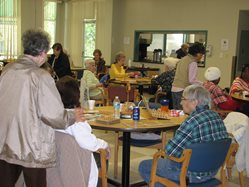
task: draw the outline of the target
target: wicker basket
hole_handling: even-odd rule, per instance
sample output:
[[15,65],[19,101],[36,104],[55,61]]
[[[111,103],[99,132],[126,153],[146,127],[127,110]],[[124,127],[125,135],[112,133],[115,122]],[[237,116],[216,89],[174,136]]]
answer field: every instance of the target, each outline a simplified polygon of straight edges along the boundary
[[154,110],[150,109],[148,110],[149,112],[152,116],[152,117],[156,118],[165,119],[170,119],[169,114],[167,112],[159,110]]

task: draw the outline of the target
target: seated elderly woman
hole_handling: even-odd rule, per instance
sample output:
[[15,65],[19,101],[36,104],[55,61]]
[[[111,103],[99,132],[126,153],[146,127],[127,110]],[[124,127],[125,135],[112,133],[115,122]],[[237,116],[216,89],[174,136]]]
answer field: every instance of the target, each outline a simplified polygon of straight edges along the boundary
[[93,59],[89,59],[85,61],[85,64],[86,70],[84,70],[83,76],[81,79],[81,84],[80,88],[81,92],[81,103],[83,99],[83,98],[82,94],[84,93],[86,86],[89,90],[89,93],[90,99],[98,100],[102,98],[103,89],[102,91],[103,84],[99,82],[99,81],[95,74],[96,72],[96,67],[95,62]]
[[171,93],[172,84],[174,79],[175,73],[175,71],[176,65],[179,60],[179,59],[171,57],[164,59],[165,71],[166,72],[164,72],[158,76],[152,79],[151,82],[152,85],[159,85],[162,92],[166,92],[167,94],[165,97],[165,99],[167,99],[170,101],[169,106],[171,108],[173,107]]
[[[85,121],[86,122],[78,122],[70,126],[64,130],[56,130],[73,136],[81,148],[83,148],[91,151],[94,152],[101,148],[106,149],[107,153],[107,159],[109,159],[110,151],[108,144],[108,143],[101,139],[97,138],[96,137],[92,132],[92,130],[89,124]],[[78,83],[76,80],[69,76],[63,76],[58,82],[57,80],[56,86],[61,96],[61,98],[65,108],[69,110],[80,106],[79,97],[80,99],[80,92],[79,88]],[[91,169],[88,186],[97,186],[98,176],[98,169],[94,158],[92,153]],[[97,162],[99,162],[98,159]]]
[[230,90],[230,94],[232,94],[236,92],[248,91],[249,93],[249,62],[248,64],[244,64],[242,68],[241,76],[236,78],[233,82],[231,87]]
[[140,72],[134,72],[126,73],[124,67],[125,60],[126,58],[124,53],[123,52],[119,52],[116,54],[115,61],[111,66],[109,73],[110,75],[110,79],[120,78],[127,77],[131,76],[140,75]]
[[104,76],[102,75],[106,74],[106,70],[105,61],[102,57],[102,53],[100,49],[95,49],[93,53],[94,58],[92,59],[95,61],[96,69],[96,74],[99,79],[102,78],[99,76]]
[[[190,115],[186,119],[180,126],[177,130],[174,137],[170,140],[166,146],[166,150],[167,155],[177,157],[181,156],[185,147],[191,144],[203,142],[210,142],[222,139],[228,138],[228,134],[224,125],[223,121],[217,113],[209,109],[209,107],[211,100],[209,92],[203,87],[199,85],[191,85],[186,87],[183,93],[182,97],[181,104],[185,113]],[[179,181],[179,176],[181,167],[178,163],[171,161],[167,159],[160,159],[158,164],[157,171],[157,175],[168,178],[170,180]],[[192,171],[194,172],[188,172],[187,175],[191,183],[199,183],[208,180],[212,177],[216,175],[217,171],[203,172],[202,173]],[[145,160],[140,163],[139,167],[139,171],[141,175],[148,184],[150,180],[150,172],[152,164],[152,160]]]
[[219,87],[218,85],[220,81],[221,73],[220,69],[216,67],[209,67],[205,72],[204,77],[205,75],[206,80],[207,80],[203,85],[210,93],[212,101],[212,106],[215,108],[225,110],[232,110],[234,111],[241,110],[242,105],[241,107],[240,103],[234,100]]

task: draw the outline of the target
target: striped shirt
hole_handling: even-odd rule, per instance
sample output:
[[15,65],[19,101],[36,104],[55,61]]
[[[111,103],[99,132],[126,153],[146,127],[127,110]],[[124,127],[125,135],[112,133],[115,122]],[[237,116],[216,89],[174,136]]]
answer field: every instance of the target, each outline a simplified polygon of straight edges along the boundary
[[230,94],[235,93],[233,92],[237,92],[248,91],[249,93],[249,82],[244,81],[242,78],[238,77],[233,81],[231,88],[230,89]]

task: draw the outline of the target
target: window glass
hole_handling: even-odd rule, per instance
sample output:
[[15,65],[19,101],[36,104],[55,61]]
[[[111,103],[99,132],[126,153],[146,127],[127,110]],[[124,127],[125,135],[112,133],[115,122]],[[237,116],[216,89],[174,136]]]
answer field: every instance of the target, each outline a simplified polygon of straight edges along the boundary
[[[45,1],[44,4],[44,30],[48,32],[50,34],[51,38],[51,44],[54,44],[55,42],[56,25],[56,14],[57,6],[56,2]],[[52,49],[49,49],[51,50],[47,53],[52,53]]]
[[83,32],[83,59],[84,57],[83,61],[88,58],[92,58],[93,56],[93,51],[95,50],[96,40],[96,20],[94,19],[85,19],[84,21],[83,30],[84,34]]
[[166,45],[166,56],[170,56],[170,55],[175,53],[180,47],[184,42],[183,41],[183,34],[167,34]]
[[1,0],[0,3],[0,59],[9,59],[16,58],[17,56],[17,9],[16,4],[17,6],[17,0]]

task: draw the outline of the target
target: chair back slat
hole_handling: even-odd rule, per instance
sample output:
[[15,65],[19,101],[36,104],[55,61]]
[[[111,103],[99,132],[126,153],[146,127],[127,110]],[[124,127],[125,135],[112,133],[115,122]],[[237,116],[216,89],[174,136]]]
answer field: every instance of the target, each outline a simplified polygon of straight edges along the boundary
[[[119,98],[122,103],[127,101],[128,98],[128,101],[133,101],[135,100],[135,96],[134,91],[135,88],[131,87],[129,91],[127,91],[127,87],[123,85],[111,85],[111,83],[108,87],[108,96],[110,101],[113,101],[115,97],[115,96],[119,96]],[[130,94],[129,95],[129,96],[126,95]]]
[[192,144],[186,147],[186,149],[192,149],[192,154],[189,165],[188,170],[189,171],[199,172],[214,171],[218,170],[224,162],[231,143],[231,138],[227,138],[229,139],[225,139],[212,142],[208,142]]

